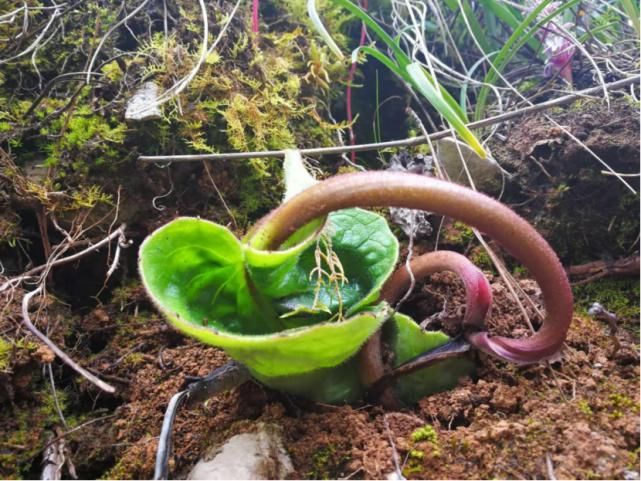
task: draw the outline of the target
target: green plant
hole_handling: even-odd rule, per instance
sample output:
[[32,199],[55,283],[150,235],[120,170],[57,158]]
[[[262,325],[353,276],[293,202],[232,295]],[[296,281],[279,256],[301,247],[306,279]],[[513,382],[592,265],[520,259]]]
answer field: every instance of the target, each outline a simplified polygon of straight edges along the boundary
[[413,442],[421,442],[426,441],[433,442],[437,442],[438,436],[436,430],[430,425],[426,425],[412,432],[411,438]]
[[[550,247],[524,220],[494,200],[459,186],[411,174],[387,173],[362,173],[342,175],[318,184],[304,169],[299,152],[289,151],[285,161],[286,196],[282,206],[260,220],[240,242],[225,227],[195,218],[180,218],[154,232],[141,246],[139,263],[143,282],[153,300],[176,328],[202,341],[223,348],[231,357],[245,365],[254,378],[273,388],[327,402],[353,401],[369,391],[383,398],[397,396],[409,403],[428,393],[448,388],[471,367],[468,360],[457,355],[469,350],[469,344],[450,340],[444,333],[422,331],[412,319],[393,310],[391,306],[403,296],[413,280],[404,266],[394,272],[399,245],[381,216],[355,207],[389,205],[429,210],[458,218],[493,236],[526,265],[541,285],[549,317],[534,337],[518,340],[487,336],[482,323],[492,300],[486,277],[462,255],[441,251],[417,257],[410,266],[414,279],[420,280],[434,272],[450,269],[464,280],[468,303],[463,322],[465,336],[472,345],[495,356],[518,363],[533,363],[557,353],[571,321],[572,299],[565,273]],[[380,342],[387,344],[394,360],[386,376]],[[396,391],[388,389],[394,380]]]
[[[433,74],[429,72],[419,63],[412,60],[401,48],[398,42],[394,39],[371,17],[363,10],[349,0],[333,0],[333,2],[343,7],[362,22],[391,52],[391,56],[386,55],[383,51],[373,46],[360,46],[352,52],[352,62],[356,62],[360,52],[372,56],[393,72],[401,79],[418,91],[447,121],[460,137],[484,159],[487,155],[485,149],[474,135],[467,127],[468,119],[466,113],[446,89],[441,85]],[[318,18],[314,8],[314,0],[309,0],[310,17],[314,18],[314,25],[336,55],[342,56],[338,48]]]
[[553,9],[549,14],[539,17],[552,2],[552,0],[543,0],[534,8],[529,12],[517,26],[499,51],[494,59],[490,61],[491,67],[488,71],[483,81],[483,85],[479,92],[475,109],[475,120],[479,120],[483,118],[490,89],[501,75],[510,61],[519,50],[526,44],[532,40],[545,24],[552,21],[563,12],[579,3],[579,0],[571,0]]

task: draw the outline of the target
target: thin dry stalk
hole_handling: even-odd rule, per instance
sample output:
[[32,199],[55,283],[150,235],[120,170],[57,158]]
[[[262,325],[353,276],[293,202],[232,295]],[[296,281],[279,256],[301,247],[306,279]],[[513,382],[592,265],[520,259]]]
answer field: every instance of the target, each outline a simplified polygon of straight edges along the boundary
[[99,388],[109,393],[115,392],[115,388],[101,380],[79,365],[74,361],[55,344],[48,337],[38,330],[32,322],[29,315],[29,305],[32,298],[37,295],[42,294],[44,285],[42,284],[34,290],[24,295],[22,302],[22,313],[23,323],[28,330],[47,346],[66,364]]
[[[422,145],[428,142],[451,136],[451,131],[447,129],[435,133],[398,140],[374,143],[353,145],[342,145],[327,147],[300,149],[302,155],[312,156],[341,154],[352,151],[360,152],[384,149],[389,148]],[[487,127],[528,114],[549,109],[553,107],[568,104],[584,96],[600,92],[604,86],[598,86],[569,94],[559,98],[533,105],[478,121],[467,124],[468,129],[475,129]],[[286,150],[276,150],[274,151],[240,152],[207,154],[139,156],[138,160],[145,162],[181,162],[215,160],[241,160],[253,158],[284,157]],[[610,91],[637,84],[641,78],[640,74],[604,85]],[[611,175],[617,175],[612,170]]]

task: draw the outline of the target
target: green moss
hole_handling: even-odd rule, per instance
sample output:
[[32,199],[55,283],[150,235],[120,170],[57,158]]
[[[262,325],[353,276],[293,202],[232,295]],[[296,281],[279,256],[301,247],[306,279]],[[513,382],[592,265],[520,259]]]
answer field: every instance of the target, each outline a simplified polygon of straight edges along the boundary
[[423,469],[422,465],[417,463],[415,460],[410,460],[410,462],[403,468],[402,472],[403,476],[407,478],[408,477],[412,475],[422,473]]
[[442,239],[444,243],[461,246],[465,246],[475,238],[474,231],[464,223],[456,221],[445,229],[442,235]]
[[92,185],[87,186],[82,186],[71,194],[72,203],[66,208],[69,210],[76,210],[84,208],[90,209],[99,204],[112,204],[112,196],[103,192],[101,186]]
[[415,449],[413,449],[409,451],[408,456],[413,459],[422,460],[425,456],[425,455],[424,451]]
[[76,172],[88,174],[90,167],[120,160],[121,154],[117,147],[124,142],[125,138],[126,125],[118,122],[114,117],[106,117],[97,113],[88,105],[83,104],[67,116],[60,118],[51,124],[50,129],[61,136],[44,147],[49,152],[44,164],[50,167],[60,165],[68,165]]
[[44,420],[45,424],[53,424],[58,423],[60,419],[56,405],[56,399],[61,412],[64,413],[67,409],[69,399],[69,395],[67,391],[60,389],[56,389],[56,398],[55,399],[51,390],[52,389],[45,389],[39,393],[39,396],[41,403],[39,410],[40,414]]
[[411,440],[416,443],[419,442],[428,441],[434,443],[438,443],[438,436],[436,430],[430,425],[426,425],[412,432],[410,436]]
[[478,246],[471,250],[468,256],[471,262],[481,269],[494,271],[494,265],[489,255],[483,246]]
[[578,408],[580,412],[587,416],[592,416],[593,412],[589,404],[586,400],[579,400],[577,404]]
[[12,451],[0,453],[0,477],[11,479],[24,479],[30,471],[33,463],[40,451],[42,443],[40,438],[46,424],[40,409],[31,409],[27,407],[16,407],[12,413],[13,421],[12,429],[5,432],[0,433],[0,445],[10,449]]
[[589,98],[580,98],[570,104],[567,108],[568,111],[575,112],[584,113],[585,111],[590,109],[593,104],[594,106],[594,101]]
[[15,247],[17,243],[21,238],[20,227],[20,216],[8,210],[0,214],[0,246],[6,244],[11,247]]
[[412,432],[410,436],[411,441],[414,446],[409,451],[407,457],[407,461],[403,469],[403,474],[406,476],[422,473],[424,468],[423,465],[426,457],[437,458],[441,456],[439,444],[438,435],[433,426],[426,425]]
[[[350,39],[345,33],[345,28],[347,24],[353,21],[353,16],[344,9],[331,0],[316,0],[316,7],[325,27],[341,50],[346,52],[350,45]],[[307,7],[307,0],[281,0],[281,5],[292,18],[303,23],[308,31],[314,33],[317,32],[309,17]]]
[[607,408],[608,408],[610,418],[615,419],[620,419],[627,413],[633,410],[639,411],[639,404],[632,399],[620,393],[613,393],[608,396]]
[[11,354],[13,350],[13,345],[2,337],[0,337],[0,371],[7,370],[10,364]]
[[639,307],[640,285],[638,279],[630,278],[606,278],[585,284],[573,287],[574,298],[576,307],[582,314],[587,315],[587,311],[592,303],[597,302],[604,306],[604,308],[616,314],[620,319],[624,321],[623,326],[638,332],[639,326],[638,320],[640,312]]
[[343,449],[333,444],[329,444],[318,449],[312,456],[312,469],[306,473],[307,479],[337,479],[338,475],[343,465],[350,459]]
[[534,79],[527,79],[519,82],[517,86],[518,91],[523,94],[524,94],[537,88],[540,86],[540,82],[538,79],[532,78]]
[[529,276],[529,272],[527,268],[523,266],[519,265],[517,265],[512,269],[512,273],[515,277],[520,278],[528,278]]
[[134,458],[129,456],[129,457],[123,459],[119,459],[115,466],[105,472],[100,478],[105,480],[116,479],[132,479],[132,473],[138,473],[145,472],[145,468],[144,461],[140,458]]
[[603,476],[600,475],[591,469],[587,469],[584,473],[580,478],[588,480],[596,480],[603,479]]
[[629,459],[629,461],[627,465],[627,469],[632,470],[638,471],[639,469],[640,448],[638,447],[632,451],[629,451],[628,455]]
[[129,367],[135,368],[139,366],[143,365],[147,362],[144,354],[140,353],[131,353],[126,356],[124,360],[124,364]]

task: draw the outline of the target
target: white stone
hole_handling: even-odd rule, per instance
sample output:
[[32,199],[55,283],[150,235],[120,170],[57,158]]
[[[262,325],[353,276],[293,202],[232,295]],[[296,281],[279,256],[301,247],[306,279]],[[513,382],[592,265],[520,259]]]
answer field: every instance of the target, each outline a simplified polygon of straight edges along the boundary
[[493,191],[500,187],[501,169],[497,162],[492,157],[490,153],[486,159],[482,158],[466,144],[450,137],[435,141],[438,160],[453,182],[467,186],[471,186],[470,185],[463,163],[464,161],[475,185],[479,190],[486,191]]
[[236,435],[227,440],[223,445],[212,448],[198,462],[192,469],[187,479],[196,480],[244,480],[283,479],[293,471],[293,465],[283,445],[280,426],[271,424],[258,423],[255,432]]
[[407,479],[399,472],[401,471],[391,471],[393,472],[388,473],[386,477],[384,478],[390,481],[402,481]]
[[148,81],[141,85],[136,91],[128,103],[125,114],[125,120],[140,121],[158,119],[162,116],[157,104],[158,92],[158,87],[153,81]]

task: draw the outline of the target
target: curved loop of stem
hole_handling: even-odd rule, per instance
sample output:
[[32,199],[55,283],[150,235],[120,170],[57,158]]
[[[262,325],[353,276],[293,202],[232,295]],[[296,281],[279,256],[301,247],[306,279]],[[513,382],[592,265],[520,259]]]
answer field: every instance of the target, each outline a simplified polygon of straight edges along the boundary
[[463,322],[466,327],[482,328],[484,319],[492,301],[491,288],[483,272],[462,255],[451,251],[435,251],[417,257],[410,262],[409,269],[405,265],[398,268],[386,282],[382,288],[380,298],[392,305],[398,301],[406,292],[411,283],[413,274],[415,283],[434,273],[444,271],[450,271],[456,273],[464,283],[466,294],[466,309]]
[[[456,273],[464,283],[466,294],[466,308],[463,324],[466,328],[482,329],[485,317],[492,301],[491,288],[484,274],[463,255],[450,251],[438,251],[425,254],[415,258],[407,265],[400,266],[386,282],[381,289],[380,300],[394,305],[406,294],[413,281],[418,282],[435,272],[448,271]],[[381,331],[370,337],[359,354],[359,373],[362,383],[370,389],[370,395],[378,397],[384,405],[394,405],[395,395],[386,389],[390,381],[428,366],[440,360],[467,352],[464,343],[458,341],[425,353],[386,374],[382,359]]]
[[547,312],[547,316],[541,328],[530,338],[514,339],[499,336],[491,337],[485,332],[472,333],[467,337],[474,346],[489,354],[520,364],[536,363],[554,356],[564,342],[572,317],[572,295],[567,276],[556,254],[532,226],[503,204],[482,194],[455,184],[414,174],[394,172],[366,172],[336,176],[307,189],[268,215],[261,224],[261,229],[254,231],[256,248],[276,249],[299,228],[311,220],[337,210],[353,207],[374,207],[391,206],[430,211],[460,220],[492,237],[512,255],[525,265],[541,287]]

